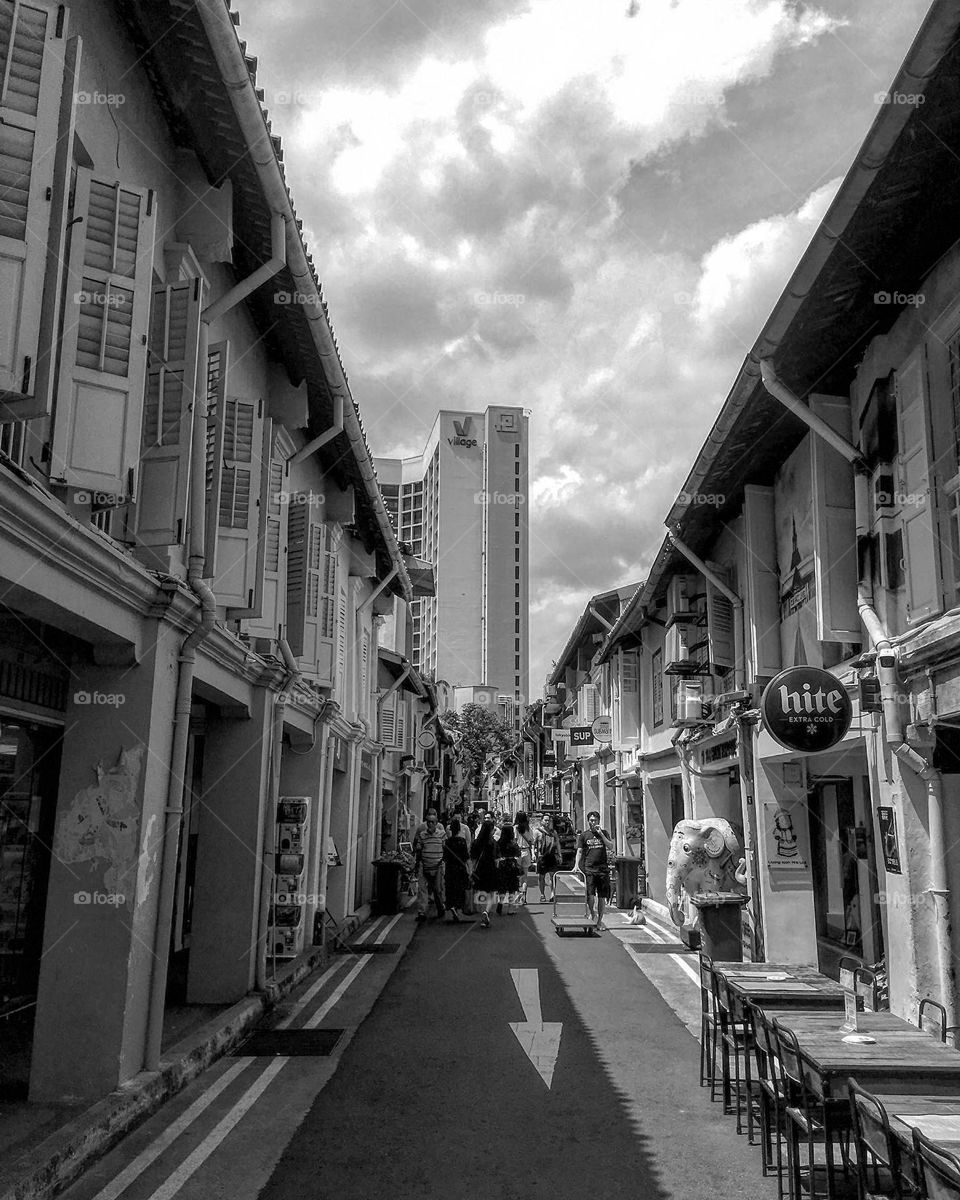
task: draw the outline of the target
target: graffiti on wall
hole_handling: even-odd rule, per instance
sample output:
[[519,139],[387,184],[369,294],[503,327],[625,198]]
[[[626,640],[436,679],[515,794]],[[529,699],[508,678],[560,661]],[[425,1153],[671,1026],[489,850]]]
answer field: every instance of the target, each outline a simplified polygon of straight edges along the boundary
[[129,871],[138,860],[137,837],[139,811],[137,791],[144,751],[143,746],[130,750],[121,749],[117,763],[105,769],[101,760],[94,769],[97,782],[80,789],[67,807],[58,825],[55,852],[60,861],[68,864],[91,863],[102,873],[102,885],[111,896],[119,896],[133,889],[124,886]]

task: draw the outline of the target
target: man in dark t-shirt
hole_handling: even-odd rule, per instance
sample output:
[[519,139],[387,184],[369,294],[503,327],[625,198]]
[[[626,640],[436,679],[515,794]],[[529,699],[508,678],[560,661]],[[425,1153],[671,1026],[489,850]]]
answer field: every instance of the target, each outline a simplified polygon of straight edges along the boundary
[[[602,933],[602,920],[606,901],[610,895],[608,864],[615,852],[615,844],[601,828],[599,812],[594,811],[587,814],[588,829],[578,834],[574,871],[584,875],[587,908],[597,934]],[[597,902],[597,916],[594,916],[594,898]]]

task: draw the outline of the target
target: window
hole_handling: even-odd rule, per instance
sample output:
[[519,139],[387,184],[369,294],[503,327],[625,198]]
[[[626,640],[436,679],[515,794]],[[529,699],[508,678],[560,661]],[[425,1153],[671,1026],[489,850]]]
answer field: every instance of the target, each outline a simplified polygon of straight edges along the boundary
[[653,723],[654,727],[661,725],[664,719],[663,698],[663,685],[662,650],[658,649],[652,654],[652,697]]

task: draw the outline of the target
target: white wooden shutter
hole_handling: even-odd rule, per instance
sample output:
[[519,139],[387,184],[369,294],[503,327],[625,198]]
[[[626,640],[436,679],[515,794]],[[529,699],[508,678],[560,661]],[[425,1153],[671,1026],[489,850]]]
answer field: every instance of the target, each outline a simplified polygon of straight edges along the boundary
[[202,280],[195,279],[154,289],[150,325],[146,391],[142,426],[141,473],[135,526],[137,540],[144,545],[170,545],[182,542],[186,525],[200,318],[203,300]]
[[287,521],[287,637],[293,653],[301,658],[304,671],[316,674],[317,682],[325,686],[333,686],[333,651],[335,627],[334,598],[328,588],[331,581],[336,586],[337,553],[329,551],[329,530],[321,519],[316,506],[306,502],[310,494],[290,494]]
[[60,374],[52,447],[51,477],[90,492],[129,495],[128,478],[139,459],[154,242],[155,211],[154,192],[96,178],[90,171],[78,168],[64,305]]
[[379,703],[379,739],[386,749],[400,749],[397,736],[397,703],[398,695],[396,692],[384,699]]
[[928,618],[941,610],[940,566],[929,483],[930,469],[928,418],[925,401],[923,352],[921,347],[904,363],[897,375],[897,402],[900,452],[899,461],[900,487],[904,497],[902,505],[904,555],[906,574],[908,618],[911,623]]
[[[818,635],[821,641],[860,642],[861,632],[857,596],[858,563],[853,468],[847,460],[821,437],[810,434],[811,471],[814,517],[814,538]],[[810,396],[810,409],[849,440],[851,435],[850,401],[847,397]]]
[[224,419],[230,367],[230,342],[222,341],[208,346],[206,380],[207,427],[205,454],[205,577],[210,578],[214,575],[219,528],[219,514],[223,453]]
[[218,600],[225,603],[230,617],[257,617],[261,613],[263,547],[260,537],[260,513],[265,510],[269,476],[268,465],[272,440],[272,424],[263,419],[263,401],[252,401],[229,396],[224,400],[214,587]]
[[0,391],[29,396],[34,395],[41,309],[51,211],[51,200],[66,47],[66,11],[62,5],[0,0],[0,298]]
[[364,629],[361,639],[360,684],[360,693],[358,705],[358,712],[365,717],[368,711],[369,679],[370,637],[370,632]]
[[408,724],[408,700],[402,691],[398,691],[395,696],[396,702],[396,745],[403,754],[408,748],[407,740]]
[[346,588],[340,585],[337,592],[336,631],[336,663],[334,684],[339,702],[344,706],[346,699],[346,649],[347,615],[348,606]]
[[772,488],[748,484],[744,489],[745,586],[744,599],[747,619],[748,659],[753,664],[754,678],[771,677],[781,671],[779,579],[777,565],[774,493]]
[[620,738],[621,742],[634,743],[639,737],[639,657],[636,651],[620,651]]
[[706,588],[708,626],[708,660],[712,666],[727,669],[735,665],[734,611],[732,601],[718,588],[707,579]]

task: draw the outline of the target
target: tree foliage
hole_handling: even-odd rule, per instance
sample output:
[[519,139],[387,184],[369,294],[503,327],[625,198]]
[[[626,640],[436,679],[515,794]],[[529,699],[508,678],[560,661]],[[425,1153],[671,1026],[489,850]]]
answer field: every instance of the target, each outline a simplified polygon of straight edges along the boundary
[[460,734],[457,756],[465,779],[476,782],[476,777],[482,774],[484,762],[488,755],[500,753],[512,747],[516,734],[491,707],[469,702],[458,712],[446,712],[441,717],[441,722],[447,729]]

